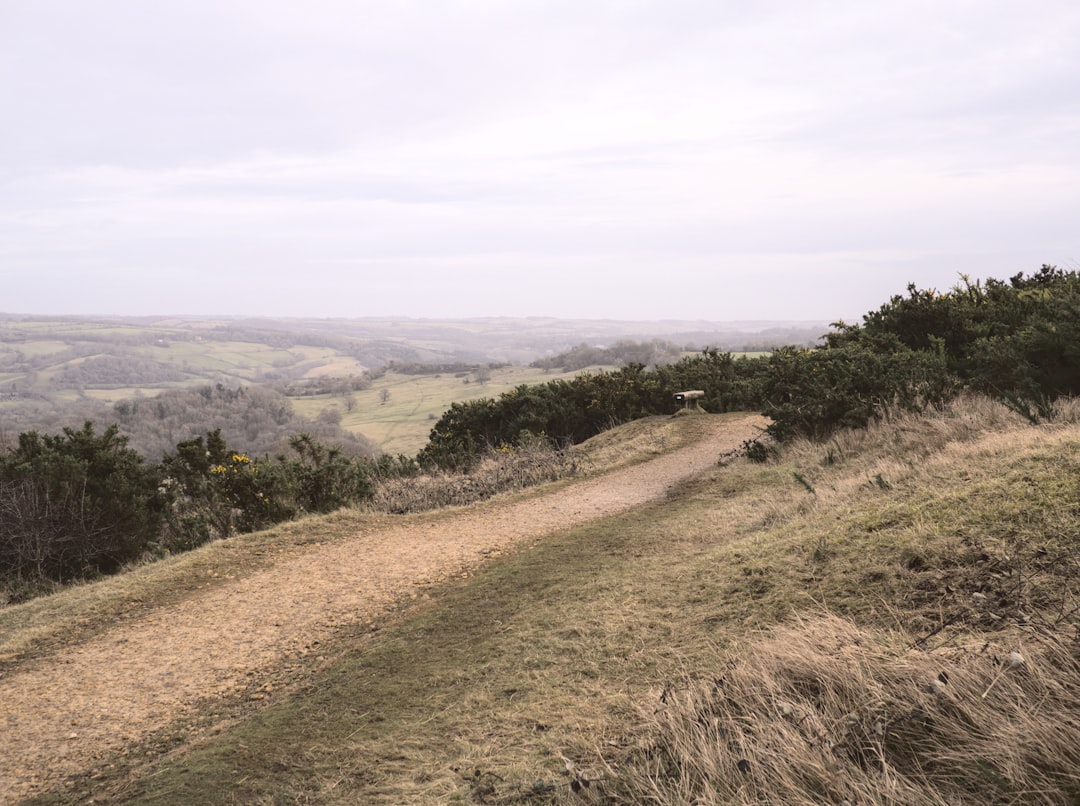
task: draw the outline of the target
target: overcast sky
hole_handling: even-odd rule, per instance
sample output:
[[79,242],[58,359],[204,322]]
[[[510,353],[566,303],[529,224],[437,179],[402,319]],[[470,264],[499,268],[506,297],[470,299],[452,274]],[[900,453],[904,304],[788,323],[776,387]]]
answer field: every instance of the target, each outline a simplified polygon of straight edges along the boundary
[[962,274],[1003,278],[1050,263],[1077,269],[1080,261],[1080,8],[1076,0],[786,1],[666,0],[0,0],[0,311],[21,313],[463,317],[543,315],[619,319],[856,319],[911,283],[945,290]]

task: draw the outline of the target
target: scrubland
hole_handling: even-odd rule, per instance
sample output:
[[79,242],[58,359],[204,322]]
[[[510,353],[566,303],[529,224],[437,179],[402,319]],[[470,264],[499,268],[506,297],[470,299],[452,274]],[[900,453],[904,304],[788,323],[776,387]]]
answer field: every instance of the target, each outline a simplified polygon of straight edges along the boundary
[[[721,455],[712,469],[669,490],[666,500],[545,538],[530,547],[493,560],[466,578],[446,580],[374,627],[346,629],[262,699],[218,702],[212,728],[189,736],[172,726],[37,802],[226,803],[972,803],[1075,803],[1080,797],[1080,559],[1080,406],[1060,402],[1053,417],[1037,425],[982,397],[963,397],[937,411],[883,418],[864,429],[837,432],[826,442],[795,440],[746,456]],[[594,470],[669,450],[695,417],[645,419],[605,433],[582,446],[580,461]],[[301,531],[333,542],[341,515],[292,524],[276,538],[302,552]],[[271,546],[274,536],[256,535],[250,545]],[[162,576],[161,595],[181,596]]]

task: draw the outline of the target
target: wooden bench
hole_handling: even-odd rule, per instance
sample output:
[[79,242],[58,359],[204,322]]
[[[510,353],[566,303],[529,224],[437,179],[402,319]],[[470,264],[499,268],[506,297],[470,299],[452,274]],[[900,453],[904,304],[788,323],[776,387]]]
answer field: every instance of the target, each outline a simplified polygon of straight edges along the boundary
[[684,408],[699,408],[697,401],[705,396],[704,390],[690,390],[673,394],[676,402],[681,402]]

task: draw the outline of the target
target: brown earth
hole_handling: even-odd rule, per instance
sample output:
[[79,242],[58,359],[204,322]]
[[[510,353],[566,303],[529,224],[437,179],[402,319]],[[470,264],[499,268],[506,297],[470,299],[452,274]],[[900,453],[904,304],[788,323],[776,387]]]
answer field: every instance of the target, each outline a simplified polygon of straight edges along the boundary
[[490,502],[310,546],[304,552],[222,586],[193,592],[180,602],[160,608],[14,668],[0,682],[0,801],[11,802],[53,789],[72,776],[87,773],[167,724],[213,710],[213,703],[250,687],[251,680],[285,659],[307,655],[333,638],[335,630],[372,622],[415,595],[419,587],[467,574],[492,557],[549,535],[662,498],[673,485],[715,464],[719,456],[760,433],[762,418],[750,415],[741,418],[713,417],[699,442],[645,462],[574,482],[522,499]]

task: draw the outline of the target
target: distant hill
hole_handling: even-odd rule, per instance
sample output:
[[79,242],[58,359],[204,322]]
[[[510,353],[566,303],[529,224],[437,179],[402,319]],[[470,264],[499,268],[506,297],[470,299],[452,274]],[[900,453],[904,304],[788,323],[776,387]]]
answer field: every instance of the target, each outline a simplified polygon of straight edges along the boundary
[[[91,419],[102,423],[118,420],[114,404],[186,389],[264,386],[290,398],[297,407],[297,428],[321,419],[329,431],[339,423],[351,432],[370,437],[386,451],[413,453],[424,444],[433,420],[455,401],[495,395],[517,384],[548,381],[560,355],[586,346],[598,356],[564,369],[576,371],[593,363],[620,363],[641,358],[624,350],[634,342],[666,345],[673,361],[679,352],[712,347],[734,351],[766,349],[784,344],[813,344],[829,327],[823,322],[750,321],[746,322],[571,320],[551,318],[487,318],[452,320],[396,318],[336,319],[291,319],[165,316],[151,317],[71,317],[0,314],[0,448],[23,430],[53,431]],[[167,418],[147,436],[129,415],[118,419],[139,447],[154,453],[216,425],[210,422],[179,423]],[[261,448],[266,440],[252,433],[247,441]],[[517,371],[535,361],[534,370]]]
[[[55,317],[0,314],[0,389],[46,393],[60,388],[157,387],[203,382],[287,380],[322,375],[345,375],[396,363],[496,362],[526,364],[543,356],[556,354],[583,343],[606,347],[619,340],[667,340],[696,350],[708,346],[732,351],[761,350],[785,344],[811,344],[829,329],[824,321],[748,321],[744,322],[571,320],[548,318],[487,318],[452,320],[395,318],[337,319],[276,319],[172,317]],[[105,359],[123,359],[123,366]]]

